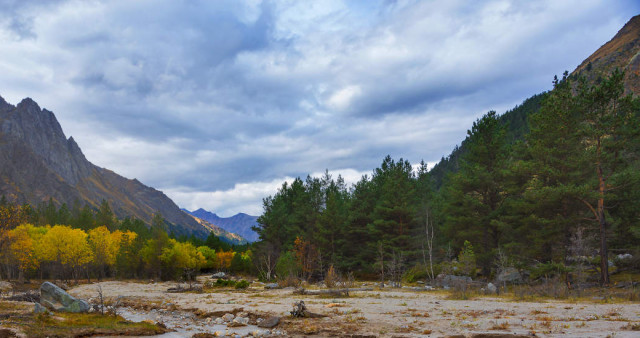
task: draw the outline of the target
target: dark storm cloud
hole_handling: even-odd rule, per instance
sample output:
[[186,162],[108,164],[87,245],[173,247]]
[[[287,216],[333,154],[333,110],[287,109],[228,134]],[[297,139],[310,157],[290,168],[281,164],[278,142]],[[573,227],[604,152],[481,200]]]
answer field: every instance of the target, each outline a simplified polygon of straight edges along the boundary
[[0,58],[0,94],[14,104],[27,95],[56,113],[67,135],[73,135],[91,161],[163,190],[181,206],[191,209],[204,207],[225,215],[240,211],[259,213],[261,199],[276,190],[284,179],[338,169],[353,181],[375,168],[386,154],[412,161],[437,161],[463,139],[473,120],[492,108],[500,113],[534,94],[549,89],[552,76],[572,69],[609,38],[640,8],[635,2],[573,1],[512,2],[508,1],[387,1],[367,2],[334,0],[318,2],[274,1],[71,1],[0,1],[0,42],[5,48]]

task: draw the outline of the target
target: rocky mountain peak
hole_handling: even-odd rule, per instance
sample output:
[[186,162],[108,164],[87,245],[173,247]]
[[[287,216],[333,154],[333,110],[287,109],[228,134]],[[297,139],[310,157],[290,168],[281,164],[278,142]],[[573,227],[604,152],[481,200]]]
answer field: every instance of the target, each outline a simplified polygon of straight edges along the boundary
[[103,200],[108,201],[117,217],[135,217],[149,223],[155,213],[160,213],[167,221],[175,226],[172,230],[177,235],[195,235],[204,239],[209,235],[210,229],[203,226],[191,217],[180,210],[177,205],[161,192],[145,185],[136,180],[129,180],[107,169],[97,167],[87,160],[73,137],[67,139],[53,112],[40,108],[37,103],[29,98],[25,98],[15,107],[0,99],[0,193],[13,202],[37,205],[51,199],[58,205],[65,203],[69,205],[78,202],[97,208]]
[[10,110],[11,109],[16,108],[10,104],[6,102],[2,96],[0,96],[0,111]]
[[46,165],[50,167],[67,182],[72,185],[77,184],[79,180],[91,175],[91,165],[83,155],[75,141],[69,142],[64,133],[53,112],[40,108],[36,102],[30,98],[25,98],[13,109],[7,111],[2,120],[0,130],[4,134],[27,144],[32,151],[43,159]]

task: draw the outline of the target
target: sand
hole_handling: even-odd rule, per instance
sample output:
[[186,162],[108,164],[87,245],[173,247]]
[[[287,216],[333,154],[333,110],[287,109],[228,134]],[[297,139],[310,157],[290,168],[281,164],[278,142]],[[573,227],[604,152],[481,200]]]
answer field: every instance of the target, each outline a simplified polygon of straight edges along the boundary
[[[450,300],[446,291],[414,291],[407,289],[387,289],[352,293],[349,298],[335,298],[295,295],[291,289],[267,290],[255,284],[249,289],[242,291],[229,289],[198,293],[167,293],[167,289],[176,285],[176,282],[149,283],[108,281],[75,287],[69,291],[72,295],[87,299],[96,297],[100,285],[104,296],[111,300],[121,297],[122,303],[127,305],[138,304],[141,308],[170,309],[197,313],[201,318],[220,316],[226,312],[245,311],[262,317],[273,315],[284,317],[278,328],[293,336],[307,334],[319,336],[354,335],[368,335],[382,337],[405,337],[463,335],[471,337],[480,333],[489,333],[496,336],[509,334],[548,337],[564,336],[579,337],[640,337],[640,331],[628,330],[633,325],[640,326],[640,303],[606,303],[602,300],[571,302],[548,300],[537,302],[524,302],[495,297],[479,297],[469,300]],[[304,300],[309,310],[327,316],[323,318],[295,319],[289,316],[293,302]]]

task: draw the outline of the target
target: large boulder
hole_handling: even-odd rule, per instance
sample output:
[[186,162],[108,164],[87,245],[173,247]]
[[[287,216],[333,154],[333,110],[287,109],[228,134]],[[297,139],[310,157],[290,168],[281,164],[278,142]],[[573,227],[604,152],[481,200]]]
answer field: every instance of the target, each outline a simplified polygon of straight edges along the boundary
[[78,312],[88,312],[90,308],[89,304],[85,301],[81,299],[77,299],[70,295],[62,289],[54,284],[49,282],[44,282],[40,288],[40,303],[47,308],[55,311]]
[[436,278],[436,284],[443,287],[452,287],[457,285],[461,285],[468,284],[472,282],[472,278],[467,276],[448,275],[444,274],[439,274]]
[[500,272],[496,278],[496,282],[499,284],[519,284],[523,282],[523,280],[522,276],[518,270],[516,268],[508,267],[501,271]]

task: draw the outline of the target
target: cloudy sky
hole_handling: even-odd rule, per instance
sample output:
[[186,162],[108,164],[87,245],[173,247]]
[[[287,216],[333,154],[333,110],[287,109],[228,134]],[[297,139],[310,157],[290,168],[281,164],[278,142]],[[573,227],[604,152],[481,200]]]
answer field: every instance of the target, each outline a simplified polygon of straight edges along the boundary
[[284,180],[329,171],[343,174],[350,183],[379,165],[386,154],[416,163],[422,160],[434,163],[460,142],[473,121],[491,109],[502,113],[534,94],[550,89],[552,76],[574,68],[615,34],[640,8],[638,1],[549,0],[545,1],[236,1],[121,0],[99,1],[40,1],[0,0],[0,95],[13,105],[28,96],[56,114],[67,136],[74,137],[90,161],[163,191],[182,207],[193,209],[202,207],[227,217],[239,212],[260,215],[262,198],[274,193]]

